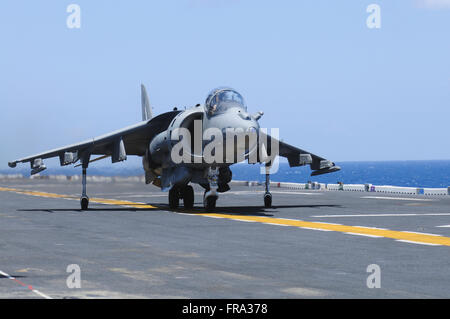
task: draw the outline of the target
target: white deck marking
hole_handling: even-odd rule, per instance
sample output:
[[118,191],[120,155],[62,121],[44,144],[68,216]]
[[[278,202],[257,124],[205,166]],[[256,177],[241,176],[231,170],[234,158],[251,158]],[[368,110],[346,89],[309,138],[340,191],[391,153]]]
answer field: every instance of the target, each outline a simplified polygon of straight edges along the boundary
[[416,213],[408,213],[400,214],[402,213],[398,214],[358,214],[338,215],[319,215],[309,216],[311,217],[318,218],[339,217],[399,217],[418,216],[450,216],[450,213],[422,213],[424,214]]
[[407,240],[398,240],[400,239],[397,240],[395,241],[407,243],[417,244],[431,246],[442,246],[438,244],[429,243],[419,242]]
[[373,238],[384,238],[381,236],[372,235],[366,234],[354,233],[350,232],[344,232],[347,234],[359,236],[363,236]]
[[441,236],[443,235],[429,233],[419,232],[407,231],[403,231],[407,233],[417,234],[424,235],[437,236]]
[[450,225],[442,225],[440,226],[435,226],[437,227],[450,228]]
[[415,201],[435,201],[435,199],[428,199],[416,198],[398,197],[392,197],[374,196],[363,196],[359,198],[366,199],[379,199],[396,200]]
[[338,225],[342,226],[342,224],[335,223],[323,222],[316,221],[316,223],[322,224],[333,225]]
[[267,222],[263,224],[271,225],[280,226],[286,227],[290,227],[291,225],[280,224]]
[[2,275],[7,278],[19,284],[25,288],[26,288],[32,292],[46,299],[52,299],[52,298],[45,294],[33,288],[32,286],[28,285],[27,285],[19,280],[2,271],[0,271],[0,275]]
[[[312,196],[319,195],[323,195],[323,193],[313,193],[307,192],[289,191],[285,191],[271,190],[272,195],[273,194],[283,194],[302,195],[314,195]],[[229,191],[223,194],[224,195],[239,195],[258,194],[263,194],[266,192],[263,190],[257,190],[255,191]],[[203,195],[203,193],[198,193],[199,195]]]
[[35,293],[36,294],[37,294],[46,299],[54,299],[52,298],[47,295],[46,295],[39,291],[35,289],[34,289],[31,291]]
[[364,226],[358,226],[360,225],[354,227],[358,227],[370,229],[385,230],[389,230],[385,228],[374,227]]
[[305,195],[323,195],[323,193],[316,193],[300,192],[295,192],[291,191],[293,192],[285,191],[271,191],[271,193],[276,194],[291,194],[298,195],[296,194]]
[[302,229],[307,229],[311,230],[326,231],[331,231],[333,230],[323,229],[316,228],[304,227],[299,228]]
[[[173,211],[173,213],[181,215],[185,215],[190,216],[194,214],[188,213],[183,213],[175,211]],[[216,218],[220,218],[218,217],[213,217]]]
[[165,197],[168,195],[164,193],[160,194],[153,194],[147,195],[149,194],[137,195],[117,195],[114,197],[121,198],[139,198],[156,197]]
[[236,219],[234,220],[245,222],[250,222],[254,223],[256,221],[250,220]]

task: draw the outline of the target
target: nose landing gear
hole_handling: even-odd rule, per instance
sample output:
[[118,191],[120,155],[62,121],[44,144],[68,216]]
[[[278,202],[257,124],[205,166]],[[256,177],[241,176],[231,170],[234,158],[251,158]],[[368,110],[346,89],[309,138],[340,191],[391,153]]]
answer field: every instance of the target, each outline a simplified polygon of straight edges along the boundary
[[183,204],[185,209],[192,209],[194,204],[194,191],[192,186],[188,185],[180,186],[174,185],[169,191],[169,206],[171,209],[175,209],[179,207],[179,200],[183,198]]
[[206,212],[212,212],[215,210],[216,206],[216,202],[218,198],[218,195],[213,193],[210,191],[205,191],[204,198],[204,205]]
[[217,180],[218,182],[219,169],[217,168],[213,169],[209,167],[208,176],[209,190],[205,191],[203,201],[204,207],[207,213],[208,212],[212,212],[215,210],[216,206],[216,202],[218,198],[217,189],[218,189],[218,185]]

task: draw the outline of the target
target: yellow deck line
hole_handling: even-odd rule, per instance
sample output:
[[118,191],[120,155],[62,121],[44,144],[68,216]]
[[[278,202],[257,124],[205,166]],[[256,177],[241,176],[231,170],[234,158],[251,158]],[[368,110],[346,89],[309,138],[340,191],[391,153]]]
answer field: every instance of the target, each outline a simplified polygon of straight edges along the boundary
[[401,240],[406,240],[414,242],[429,244],[434,244],[450,246],[450,238],[442,236],[430,234],[420,234],[403,231],[386,230],[356,226],[351,226],[331,224],[298,220],[286,219],[269,217],[255,216],[230,215],[224,214],[198,214],[203,216],[218,217],[236,220],[242,220],[251,221],[269,224],[274,224],[304,228],[322,230],[327,230],[348,233],[376,236]]
[[[332,231],[365,235],[382,237],[405,241],[427,244],[450,246],[450,237],[431,234],[423,234],[404,231],[399,231],[384,229],[371,228],[359,226],[351,226],[336,224],[289,219],[259,216],[236,215],[216,213],[199,213],[191,211],[193,215],[217,218],[224,218],[238,221],[257,222],[266,224],[297,227],[301,228]],[[96,203],[133,207],[136,208],[159,208],[155,206],[142,203],[111,199],[91,198],[90,201]],[[0,191],[8,191],[28,195],[55,198],[75,199],[74,196],[32,191],[28,191],[11,188],[0,187]]]
[[[154,206],[143,203],[140,203],[120,200],[110,199],[95,198],[91,198],[88,200],[92,203],[96,203],[114,205],[126,206],[138,208],[157,208]],[[4,191],[15,192],[15,193],[41,197],[54,198],[77,199],[77,197],[70,195],[66,195],[51,193],[34,191],[18,190],[20,189],[8,188],[0,187],[0,191]]]
[[94,198],[90,198],[89,201],[94,203],[98,203],[112,205],[126,206],[130,207],[139,208],[149,208],[153,209],[158,207],[151,205],[143,203],[139,203],[135,202],[121,200],[109,199]]
[[76,198],[74,197],[69,195],[65,195],[50,193],[33,191],[19,190],[20,189],[8,188],[0,187],[0,191],[4,191],[15,192],[15,193],[29,195],[42,197],[57,198]]

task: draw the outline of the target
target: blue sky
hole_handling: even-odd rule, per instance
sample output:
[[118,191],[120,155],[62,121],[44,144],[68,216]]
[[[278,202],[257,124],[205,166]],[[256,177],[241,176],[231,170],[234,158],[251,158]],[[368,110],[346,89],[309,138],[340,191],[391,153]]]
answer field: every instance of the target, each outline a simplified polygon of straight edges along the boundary
[[[0,2],[0,131],[1,135],[0,168],[7,168],[7,161],[96,136],[140,121],[140,83],[146,83],[154,113],[162,113],[174,107],[191,106],[202,102],[212,88],[224,85],[234,87],[245,97],[251,113],[262,110],[266,113],[261,120],[262,127],[278,127],[284,141],[336,161],[379,160],[407,160],[450,159],[449,125],[450,113],[450,0],[346,1],[257,1],[245,0],[114,1],[58,0],[27,1],[9,0]],[[366,27],[367,6],[373,2],[381,7],[381,29],[370,29]],[[81,29],[68,29],[66,8],[72,2],[81,6]]]

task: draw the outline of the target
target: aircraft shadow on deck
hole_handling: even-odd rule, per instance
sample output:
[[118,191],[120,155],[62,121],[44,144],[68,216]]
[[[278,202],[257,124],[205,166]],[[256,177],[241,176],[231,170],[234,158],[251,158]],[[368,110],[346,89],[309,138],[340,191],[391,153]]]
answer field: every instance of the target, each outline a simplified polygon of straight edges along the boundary
[[107,207],[103,208],[88,208],[87,210],[75,209],[76,208],[58,209],[47,208],[37,209],[19,209],[16,211],[23,212],[46,212],[50,213],[65,212],[80,212],[113,211],[122,211],[127,212],[146,211],[150,211],[161,210],[158,208],[135,208],[131,207],[115,208],[110,208]]
[[263,206],[233,206],[217,207],[214,213],[218,213],[234,215],[240,215],[244,216],[247,215],[252,216],[250,215],[259,216],[272,216],[277,213],[276,209],[291,208],[312,208],[331,207],[335,207],[340,208],[340,205],[275,205],[270,208],[266,208]]
[[[156,205],[152,204],[142,204],[145,205],[154,205],[156,208],[120,207],[88,208],[88,210],[84,211],[80,209],[66,208],[59,208],[51,209],[53,208],[19,209],[16,211],[25,212],[46,212],[50,213],[67,212],[99,212],[103,211],[118,212],[134,212],[145,211],[147,212],[163,210],[170,211],[177,213],[198,214],[205,214],[205,212],[201,206],[194,207],[194,210],[175,209],[171,209],[165,204],[160,204]],[[227,206],[223,207],[219,206],[211,213],[221,214],[257,216],[265,216],[269,217],[275,215],[272,213],[277,213],[276,209],[291,208],[320,208],[324,207],[341,208],[341,205],[332,205],[314,204],[312,205],[277,205],[270,208],[266,208],[262,206]]]

